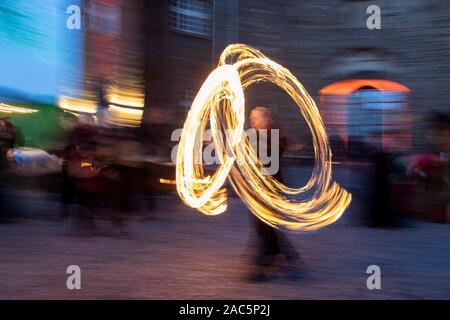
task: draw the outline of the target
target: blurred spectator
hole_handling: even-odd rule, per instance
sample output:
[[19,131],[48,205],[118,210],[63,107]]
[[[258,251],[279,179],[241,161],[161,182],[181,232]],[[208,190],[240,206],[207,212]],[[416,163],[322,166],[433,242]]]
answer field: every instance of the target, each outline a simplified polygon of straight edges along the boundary
[[93,154],[95,151],[95,146],[97,139],[97,131],[94,125],[94,121],[90,115],[82,114],[80,118],[79,122],[68,135],[67,144],[63,156],[62,177],[61,200],[63,207],[63,216],[67,216],[70,206],[74,203],[76,196],[81,197],[85,205],[92,207],[94,201],[88,192],[90,179],[86,181],[78,179],[88,179],[93,177],[96,172],[92,168]]
[[373,162],[374,166],[373,179],[374,182],[373,187],[373,191],[371,211],[371,219],[374,226],[381,227],[393,226],[393,213],[391,205],[391,182],[390,178],[391,170],[391,159],[389,154],[381,150],[378,150],[373,153]]
[[424,188],[424,195],[427,204],[425,213],[427,217],[436,222],[444,222],[449,221],[450,209],[450,187],[449,166],[450,144],[450,114],[442,112],[437,112],[432,114],[430,119],[429,140],[429,147],[430,153],[417,155],[411,159],[409,171],[417,176]]
[[0,214],[4,215],[7,209],[4,202],[3,190],[3,176],[8,167],[8,159],[7,155],[9,150],[13,148],[16,144],[23,145],[23,137],[18,129],[13,125],[8,117],[0,119]]
[[107,124],[106,117],[107,112],[109,103],[108,102],[107,98],[108,94],[108,90],[110,83],[107,79],[103,78],[99,78],[101,79],[96,80],[94,85],[95,93],[97,101],[97,113],[96,113],[98,120],[98,122],[100,126],[104,126]]
[[332,129],[329,136],[329,141],[333,156],[333,159],[337,160],[341,160],[345,159],[346,155],[346,148],[344,139],[341,137],[336,129]]

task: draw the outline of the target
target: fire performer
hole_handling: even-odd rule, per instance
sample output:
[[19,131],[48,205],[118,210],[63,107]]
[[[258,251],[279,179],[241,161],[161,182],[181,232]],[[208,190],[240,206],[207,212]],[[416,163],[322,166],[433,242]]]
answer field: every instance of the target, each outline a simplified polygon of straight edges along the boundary
[[[282,233],[270,225],[265,223],[251,212],[249,212],[250,222],[255,232],[257,245],[257,250],[253,260],[254,266],[250,276],[250,280],[260,281],[266,280],[268,273],[265,271],[276,265],[277,257],[284,256],[288,264],[288,270],[291,275],[297,278],[301,275],[298,265],[300,257],[288,238]],[[264,107],[258,106],[253,109],[250,114],[250,126],[256,131],[257,143],[257,154],[261,155],[260,145],[261,139],[261,130],[267,130],[267,140],[265,141],[267,146],[266,154],[272,156],[272,130],[280,130],[274,121],[270,110]],[[280,159],[287,146],[287,140],[285,136],[280,134],[279,141],[274,143],[278,145]],[[283,184],[283,179],[280,168],[272,177]],[[297,150],[297,146],[289,149],[293,149]],[[279,159],[274,160],[279,161]]]

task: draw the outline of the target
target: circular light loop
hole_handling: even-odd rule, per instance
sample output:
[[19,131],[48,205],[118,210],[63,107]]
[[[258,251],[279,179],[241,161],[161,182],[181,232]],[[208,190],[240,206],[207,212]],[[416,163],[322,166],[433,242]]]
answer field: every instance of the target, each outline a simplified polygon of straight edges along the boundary
[[[178,149],[176,170],[177,190],[183,202],[205,214],[218,214],[226,211],[226,192],[222,187],[227,177],[236,192],[256,216],[266,223],[291,230],[305,231],[319,229],[334,222],[340,217],[351,202],[351,194],[331,180],[331,152],[325,128],[319,112],[313,100],[306,90],[291,72],[268,58],[256,49],[240,44],[227,46],[219,60],[219,65],[207,78],[194,100],[184,125]],[[305,186],[294,188],[288,187],[271,176],[264,174],[263,165],[252,148],[244,131],[245,115],[245,101],[243,89],[258,81],[270,81],[282,89],[296,102],[300,114],[305,120],[311,132],[315,155],[315,162],[311,177]],[[209,121],[216,150],[227,150],[219,153],[221,164],[213,176],[205,176],[201,165],[202,149],[202,136]],[[309,191],[313,193],[306,201],[298,201],[286,197],[304,194]],[[226,138],[224,143],[223,128],[228,128]]]

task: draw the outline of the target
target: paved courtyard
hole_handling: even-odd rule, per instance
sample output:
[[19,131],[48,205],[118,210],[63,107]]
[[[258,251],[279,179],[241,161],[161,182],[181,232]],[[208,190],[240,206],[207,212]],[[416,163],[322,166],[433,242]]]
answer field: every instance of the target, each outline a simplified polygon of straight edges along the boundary
[[[231,198],[229,210],[221,216],[208,217],[187,208],[173,195],[165,195],[157,199],[157,209],[151,216],[133,215],[128,222],[129,236],[116,236],[109,220],[98,221],[99,235],[81,235],[71,219],[58,219],[54,216],[22,219],[13,223],[0,224],[0,298],[5,299],[130,299],[324,299],[331,298],[354,299],[371,299],[394,298],[415,299],[450,299],[450,225],[415,221],[404,228],[382,229],[368,228],[350,217],[357,215],[358,204],[355,200],[346,217],[334,225],[311,234],[288,234],[305,261],[303,280],[293,280],[280,273],[268,282],[251,282],[247,280],[250,228],[246,210],[237,198]],[[81,268],[82,289],[70,291],[66,287],[66,267],[75,264]],[[381,267],[381,290],[368,290],[366,286],[366,268],[374,264]]]

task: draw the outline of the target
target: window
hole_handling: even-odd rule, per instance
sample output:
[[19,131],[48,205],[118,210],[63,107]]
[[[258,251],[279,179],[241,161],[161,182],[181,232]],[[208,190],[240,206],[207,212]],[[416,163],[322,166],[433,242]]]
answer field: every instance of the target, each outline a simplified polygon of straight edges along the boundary
[[170,8],[171,15],[170,20],[170,25],[173,29],[195,35],[202,36],[211,36],[212,29],[211,6],[208,1],[192,0],[172,0]]
[[349,79],[328,85],[320,90],[321,112],[328,129],[336,129],[350,148],[351,142],[369,141],[373,143],[378,140],[383,148],[387,148],[404,151],[411,146],[411,114],[408,101],[409,88],[392,81],[381,79]]
[[101,2],[92,2],[87,2],[88,18],[88,26],[91,31],[104,35],[115,36],[119,35],[121,27],[121,13],[119,5],[105,3]]

